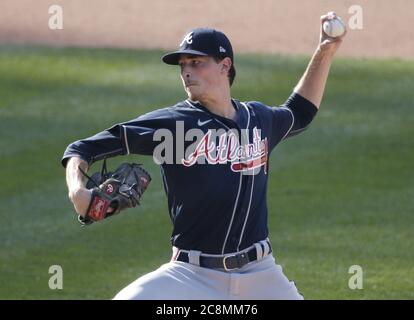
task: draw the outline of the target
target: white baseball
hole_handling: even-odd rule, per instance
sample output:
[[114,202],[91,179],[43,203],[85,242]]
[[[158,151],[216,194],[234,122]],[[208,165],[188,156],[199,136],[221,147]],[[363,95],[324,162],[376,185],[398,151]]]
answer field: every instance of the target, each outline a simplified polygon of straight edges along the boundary
[[333,38],[338,37],[344,34],[346,28],[344,23],[337,15],[335,18],[328,20],[323,23],[323,29],[324,31],[328,36]]

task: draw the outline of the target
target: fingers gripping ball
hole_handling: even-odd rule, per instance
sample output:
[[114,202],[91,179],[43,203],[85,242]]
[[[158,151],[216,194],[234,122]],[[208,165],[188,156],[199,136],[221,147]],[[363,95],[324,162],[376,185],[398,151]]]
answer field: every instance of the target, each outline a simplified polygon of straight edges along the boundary
[[340,17],[336,16],[332,17],[334,18],[324,21],[323,25],[323,29],[324,31],[329,37],[334,38],[339,37],[345,33],[346,28],[344,23],[341,19]]
[[82,172],[89,180],[86,186],[88,189],[92,189],[92,197],[87,211],[84,217],[79,215],[78,220],[83,225],[87,225],[104,219],[121,212],[126,209],[134,207],[140,204],[140,199],[151,181],[150,175],[141,165],[133,163],[123,163],[113,172],[106,172],[106,162],[104,161],[102,171],[95,173],[90,177],[81,170]]

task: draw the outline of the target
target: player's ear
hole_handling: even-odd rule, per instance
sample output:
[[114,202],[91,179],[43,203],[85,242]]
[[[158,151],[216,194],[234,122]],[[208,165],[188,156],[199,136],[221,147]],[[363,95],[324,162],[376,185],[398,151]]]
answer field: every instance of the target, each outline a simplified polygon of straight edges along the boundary
[[230,58],[227,57],[225,58],[221,61],[221,70],[222,72],[227,74],[229,71],[231,67],[232,63]]

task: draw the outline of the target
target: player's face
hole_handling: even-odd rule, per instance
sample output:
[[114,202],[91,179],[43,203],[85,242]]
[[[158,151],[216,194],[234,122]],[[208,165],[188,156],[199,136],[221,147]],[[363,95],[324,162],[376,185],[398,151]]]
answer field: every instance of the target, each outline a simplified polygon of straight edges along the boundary
[[212,57],[187,55],[182,55],[179,60],[179,64],[181,69],[181,77],[185,91],[190,99],[194,101],[202,101],[212,95],[217,91],[217,87],[222,86],[223,74],[220,69],[220,64],[215,61]]

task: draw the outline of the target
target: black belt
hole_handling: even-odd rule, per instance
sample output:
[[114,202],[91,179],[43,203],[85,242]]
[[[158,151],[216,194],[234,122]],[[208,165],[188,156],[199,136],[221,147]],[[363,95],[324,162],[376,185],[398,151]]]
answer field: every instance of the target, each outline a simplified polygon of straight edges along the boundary
[[[224,269],[227,271],[229,271],[241,268],[250,262],[258,260],[257,257],[256,246],[246,251],[243,251],[238,253],[220,256],[216,257],[203,255],[202,253],[200,256],[200,266],[202,267],[216,269]],[[187,252],[180,251],[174,260],[184,262],[189,262],[189,253]],[[266,241],[269,247],[269,255],[272,251],[272,249],[269,241]],[[263,243],[259,243],[262,248],[262,252],[266,251],[265,250]]]

